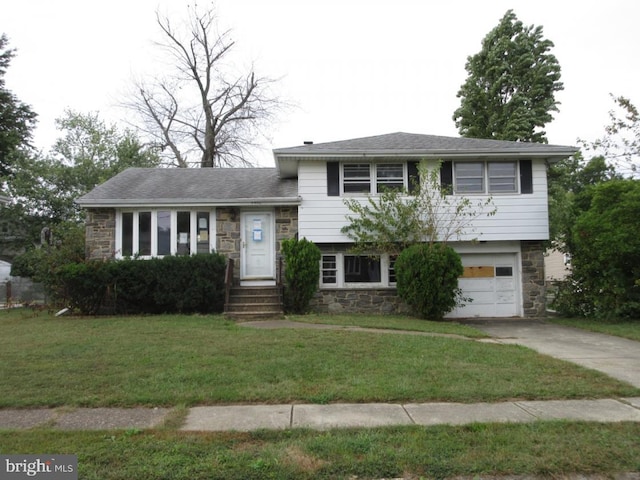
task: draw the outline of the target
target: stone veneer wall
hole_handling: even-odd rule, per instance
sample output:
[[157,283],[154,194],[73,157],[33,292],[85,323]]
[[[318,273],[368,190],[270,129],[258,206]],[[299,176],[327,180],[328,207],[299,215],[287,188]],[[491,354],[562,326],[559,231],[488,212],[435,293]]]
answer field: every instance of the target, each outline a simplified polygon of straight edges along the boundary
[[546,297],[543,241],[521,241],[522,275],[523,312],[525,317],[540,317],[546,315]]
[[[240,279],[241,218],[241,210],[237,207],[224,207],[216,209],[216,227],[217,231],[216,248],[217,252],[235,260],[234,271],[234,279]],[[275,214],[275,230],[276,252],[275,260],[277,261],[281,253],[281,244],[284,239],[295,237],[298,232],[298,211],[297,206],[283,206],[274,208]]]
[[85,248],[85,254],[87,259],[109,259],[115,257],[115,209],[89,209],[86,214],[85,233],[86,237]]
[[407,312],[408,308],[400,299],[395,288],[363,289],[328,289],[324,288],[317,291],[310,303],[310,307],[312,311],[319,313],[328,313],[332,314],[347,313],[370,313],[374,314]]
[[[310,309],[315,312],[336,314],[343,313],[371,313],[375,314],[407,312],[408,308],[400,299],[395,288],[385,287],[387,288],[319,288],[310,303]],[[346,244],[319,244],[318,246],[324,254],[346,253],[352,245]]]
[[297,206],[286,206],[284,207],[275,207],[275,214],[276,244],[276,255],[280,257],[282,250],[281,248],[283,240],[297,236],[298,232],[298,210]]
[[234,271],[234,278],[238,279],[240,272],[240,244],[241,240],[240,225],[240,209],[237,207],[220,207],[216,209],[216,252],[235,260]]

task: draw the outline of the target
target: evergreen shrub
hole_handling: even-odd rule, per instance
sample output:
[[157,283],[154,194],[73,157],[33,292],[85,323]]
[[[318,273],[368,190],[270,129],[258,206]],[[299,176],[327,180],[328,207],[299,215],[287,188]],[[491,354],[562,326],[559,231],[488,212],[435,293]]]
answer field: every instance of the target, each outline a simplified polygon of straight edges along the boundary
[[439,320],[459,304],[462,299],[460,290],[458,286],[458,278],[463,274],[463,268],[459,254],[452,248],[444,244],[435,243],[412,245],[401,252],[395,263],[398,295],[414,312],[417,316],[427,319]]
[[305,238],[301,239],[291,238],[283,241],[282,246],[285,262],[285,290],[284,294],[285,308],[288,312],[297,313],[304,313],[308,310],[310,301],[317,290],[319,279],[321,252],[315,244]]

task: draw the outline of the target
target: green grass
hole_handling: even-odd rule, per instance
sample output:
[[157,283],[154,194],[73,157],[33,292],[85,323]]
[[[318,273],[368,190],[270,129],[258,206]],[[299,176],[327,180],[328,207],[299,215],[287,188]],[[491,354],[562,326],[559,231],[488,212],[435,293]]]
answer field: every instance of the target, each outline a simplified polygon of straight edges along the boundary
[[79,478],[109,480],[137,478],[174,480],[274,478],[281,479],[327,479],[419,477],[440,478],[462,475],[473,477],[483,475],[539,475],[549,478],[573,473],[611,475],[615,472],[640,471],[640,423],[601,424],[597,423],[536,422],[529,424],[474,424],[467,426],[406,427],[318,432],[305,430],[267,431],[252,433],[189,433],[170,431],[65,432],[46,430],[0,432],[0,453],[41,453],[78,454]]
[[355,332],[294,329],[264,330],[239,327],[219,316],[177,316],[80,318],[37,315],[24,311],[0,312],[0,407],[73,406],[162,406],[246,403],[451,401],[460,402],[498,401],[512,399],[590,398],[640,395],[640,391],[599,373],[541,355],[523,347],[489,344],[449,338]]
[[286,318],[292,321],[316,324],[323,324],[381,329],[400,330],[464,336],[471,338],[487,338],[486,334],[474,328],[451,321],[447,320],[438,322],[436,321],[422,320],[417,318],[399,315],[381,315],[377,316],[367,315],[330,315],[311,314],[307,315],[291,315]]
[[550,322],[591,331],[627,338],[633,340],[640,341],[640,320],[615,320],[577,319],[553,318],[549,318]]

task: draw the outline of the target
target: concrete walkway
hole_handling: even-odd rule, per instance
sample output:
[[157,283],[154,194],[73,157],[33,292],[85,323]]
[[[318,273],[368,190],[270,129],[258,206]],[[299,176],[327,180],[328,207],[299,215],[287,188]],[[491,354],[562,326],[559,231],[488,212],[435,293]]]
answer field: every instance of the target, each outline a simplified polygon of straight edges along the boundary
[[[324,430],[336,428],[374,427],[408,425],[430,426],[443,424],[458,425],[480,422],[520,423],[541,420],[564,420],[606,422],[640,422],[640,397],[633,398],[586,400],[520,401],[512,402],[467,404],[455,403],[385,404],[332,404],[326,405],[306,404],[221,406],[207,406],[190,408],[179,431],[253,431],[263,429],[283,430],[293,428],[307,428],[317,430]],[[171,409],[161,408],[82,408],[74,409],[65,407],[60,409],[12,409],[0,410],[0,429],[22,429],[45,428],[60,430],[112,430],[143,429],[160,427],[172,413]]]
[[602,372],[612,377],[640,388],[640,342],[612,336],[549,323],[539,320],[511,319],[488,319],[476,320],[462,320],[461,323],[474,327],[492,336],[498,343],[523,345],[544,354]]
[[317,430],[324,430],[336,428],[365,427],[365,428],[404,425],[416,425],[429,426],[445,424],[458,425],[480,422],[501,422],[505,423],[563,419],[604,422],[619,422],[623,421],[640,422],[640,402],[640,398],[587,400],[551,401],[530,401],[466,404],[450,403],[396,404],[357,404],[237,406],[197,407],[191,409],[181,430],[192,431],[248,431],[263,429],[307,428]]

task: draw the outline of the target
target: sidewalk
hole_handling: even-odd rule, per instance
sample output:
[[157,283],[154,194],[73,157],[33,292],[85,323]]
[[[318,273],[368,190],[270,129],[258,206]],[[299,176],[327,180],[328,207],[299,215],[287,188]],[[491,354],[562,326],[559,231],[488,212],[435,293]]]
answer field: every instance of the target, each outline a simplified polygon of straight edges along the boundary
[[[217,406],[194,407],[189,409],[185,420],[179,431],[252,431],[262,429],[274,429],[307,428],[317,430],[324,430],[336,428],[365,428],[404,425],[416,425],[429,426],[445,424],[458,425],[481,422],[520,423],[541,420],[561,420],[607,422],[640,422],[640,397],[634,398],[583,400],[520,401],[511,402],[466,404],[450,403],[396,404],[334,404],[324,405],[308,404]],[[82,430],[139,429],[160,427],[173,410],[165,408],[82,408],[72,409],[65,407],[60,409],[0,410],[0,429],[16,429],[49,428],[61,430]]]

